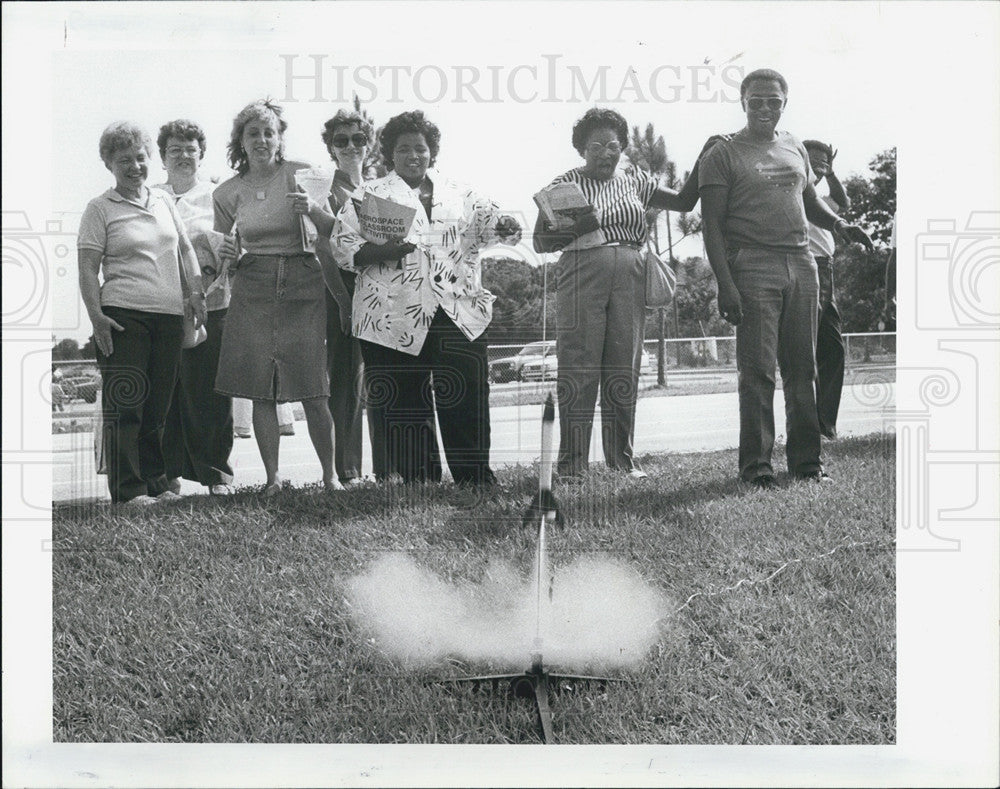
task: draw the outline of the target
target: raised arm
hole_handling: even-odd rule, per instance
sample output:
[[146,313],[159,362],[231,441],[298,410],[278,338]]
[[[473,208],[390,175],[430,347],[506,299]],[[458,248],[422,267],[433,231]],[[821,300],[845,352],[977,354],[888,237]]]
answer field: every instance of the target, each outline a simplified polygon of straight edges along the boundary
[[874,248],[873,243],[865,231],[857,225],[851,225],[834,213],[823,201],[819,199],[813,185],[808,183],[803,191],[803,200],[807,219],[821,228],[838,233],[851,242],[861,243],[871,252]]
[[829,195],[836,205],[839,213],[846,211],[850,207],[851,202],[842,183],[834,171],[833,166],[833,162],[836,157],[838,151],[834,149],[829,157],[829,169],[825,177],[829,190]]
[[[694,208],[698,201],[697,186],[697,176],[689,178],[680,192],[666,187],[658,187],[650,199],[650,208],[663,209],[681,212],[687,212]],[[689,188],[685,194],[684,188]],[[692,192],[694,197],[692,201]]]

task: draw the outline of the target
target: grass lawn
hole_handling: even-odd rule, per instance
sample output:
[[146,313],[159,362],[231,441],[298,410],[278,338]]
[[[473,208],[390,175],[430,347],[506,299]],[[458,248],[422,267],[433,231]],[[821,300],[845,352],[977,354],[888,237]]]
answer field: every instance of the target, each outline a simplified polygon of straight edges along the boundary
[[[357,742],[522,743],[538,741],[532,703],[476,687],[430,685],[428,679],[508,669],[508,663],[455,656],[415,667],[388,656],[352,614],[347,582],[388,552],[401,551],[436,573],[444,584],[479,584],[492,561],[505,562],[527,577],[534,557],[535,533],[519,522],[536,484],[534,469],[502,470],[503,491],[483,498],[449,485],[373,487],[328,496],[317,489],[290,490],[269,501],[247,490],[226,501],[202,496],[143,510],[96,505],[56,507],[53,518],[54,740],[64,742]],[[583,556],[610,556],[632,567],[666,603],[654,641],[633,668],[615,670],[623,684],[568,689],[552,697],[555,737],[561,743],[885,744],[895,742],[895,453],[892,435],[875,435],[831,443],[826,451],[834,486],[785,481],[768,493],[747,489],[735,481],[735,451],[643,457],[650,480],[629,482],[596,469],[584,487],[557,490],[569,523],[550,535],[552,565],[560,568]]]

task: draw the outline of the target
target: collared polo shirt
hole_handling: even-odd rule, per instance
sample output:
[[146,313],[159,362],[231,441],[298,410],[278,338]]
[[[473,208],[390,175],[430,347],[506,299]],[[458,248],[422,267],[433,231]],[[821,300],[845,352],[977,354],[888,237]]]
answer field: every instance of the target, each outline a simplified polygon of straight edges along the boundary
[[170,199],[157,189],[149,189],[145,205],[126,199],[112,188],[89,202],[80,221],[77,248],[97,251],[102,254],[101,272],[103,280],[100,293],[101,306],[113,306],[153,313],[180,315],[184,313],[183,296],[179,266],[179,235],[176,224],[180,221]]

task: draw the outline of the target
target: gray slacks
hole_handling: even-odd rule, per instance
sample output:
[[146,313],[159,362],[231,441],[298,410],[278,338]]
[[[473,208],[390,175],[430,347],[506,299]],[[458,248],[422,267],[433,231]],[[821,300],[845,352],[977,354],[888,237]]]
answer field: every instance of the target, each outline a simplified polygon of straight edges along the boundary
[[601,395],[602,439],[605,461],[609,468],[627,471],[634,469],[633,442],[636,404],[645,319],[645,273],[643,251],[631,246],[606,246],[564,253],[561,258],[557,297],[558,355],[557,395],[560,426],[558,473],[565,475],[578,475],[587,469],[597,393]]

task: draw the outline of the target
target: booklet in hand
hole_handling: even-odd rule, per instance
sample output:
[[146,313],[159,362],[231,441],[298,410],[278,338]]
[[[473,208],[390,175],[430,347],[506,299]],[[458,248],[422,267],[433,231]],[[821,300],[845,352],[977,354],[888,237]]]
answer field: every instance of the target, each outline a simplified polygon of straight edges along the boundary
[[390,241],[395,242],[402,242],[409,233],[416,215],[416,209],[366,192],[359,205],[356,201],[355,206],[361,235],[368,241],[380,245]]
[[[322,168],[303,168],[295,171],[294,176],[296,185],[302,188],[309,197],[311,201],[322,204],[328,200],[333,181],[333,175],[328,171]],[[315,252],[318,231],[312,220],[307,215],[300,216],[301,234],[303,250],[307,252]]]
[[566,227],[572,224],[573,217],[588,210],[591,206],[580,188],[576,183],[568,182],[561,182],[547,187],[534,195],[534,201],[550,224],[555,228]]
[[[212,230],[195,235],[190,239],[202,266],[203,285],[206,289],[206,296],[210,295],[216,291],[228,286],[229,261],[223,259],[220,253],[220,248],[225,238],[225,234]],[[206,271],[206,265],[208,261],[215,274]]]

